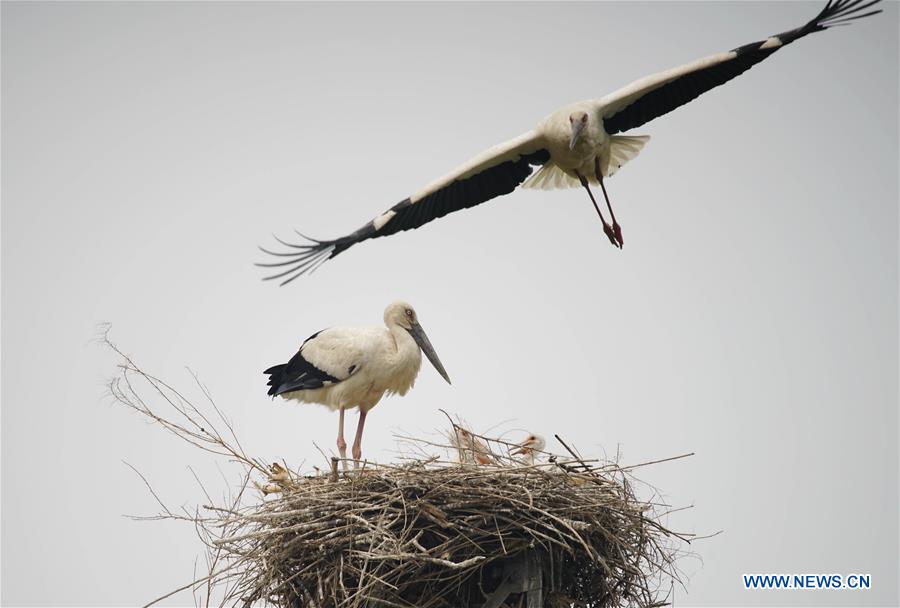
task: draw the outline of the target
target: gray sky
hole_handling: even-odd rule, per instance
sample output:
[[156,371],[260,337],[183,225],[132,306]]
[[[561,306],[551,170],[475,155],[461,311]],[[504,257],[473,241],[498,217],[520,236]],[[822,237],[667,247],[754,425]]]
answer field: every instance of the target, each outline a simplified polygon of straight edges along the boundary
[[[219,485],[215,463],[103,399],[104,383],[114,372],[114,358],[92,343],[99,322],[113,323],[112,338],[150,371],[182,388],[191,385],[185,365],[196,371],[233,420],[248,450],[264,459],[319,462],[313,443],[333,447],[338,417],[324,408],[271,402],[261,370],[287,359],[306,336],[328,325],[379,324],[385,304],[400,297],[412,302],[455,383],[450,387],[427,365],[409,396],[384,400],[369,418],[364,452],[382,461],[394,457],[392,431],[428,432],[444,423],[438,407],[457,413],[475,426],[559,433],[591,455],[622,453],[625,463],[696,452],[694,457],[641,472],[676,505],[695,505],[668,522],[682,531],[723,534],[691,547],[701,557],[681,564],[689,579],[678,605],[897,605],[898,592],[898,5],[885,2],[883,15],[801,40],[727,85],[636,131],[654,136],[642,153],[607,184],[626,238],[623,252],[611,248],[583,191],[519,192],[406,233],[357,246],[286,289],[260,281],[257,246],[297,229],[322,238],[343,235],[472,155],[527,129],[562,103],[599,96],[644,75],[799,26],[823,3],[425,4],[2,3],[2,604],[6,605],[134,605],[188,581],[199,547],[190,528],[168,523],[134,523],[121,515],[154,513],[154,502],[123,460],[136,466],[175,507],[204,500],[186,466]],[[741,573],[872,573],[873,589],[866,592],[746,592]]]

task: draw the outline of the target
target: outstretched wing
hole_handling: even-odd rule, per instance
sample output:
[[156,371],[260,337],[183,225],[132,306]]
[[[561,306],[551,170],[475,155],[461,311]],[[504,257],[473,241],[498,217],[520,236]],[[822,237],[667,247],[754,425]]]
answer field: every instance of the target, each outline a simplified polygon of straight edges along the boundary
[[881,0],[830,0],[821,12],[809,22],[801,27],[770,37],[766,40],[750,43],[727,52],[714,55],[662,72],[641,79],[597,101],[597,109],[603,120],[606,132],[611,135],[638,127],[687,103],[705,92],[734,78],[765,59],[780,48],[804,36],[881,12],[877,10],[865,11]]
[[471,207],[511,192],[531,174],[533,165],[542,165],[550,158],[542,137],[533,131],[493,147],[395,205],[353,233],[337,239],[322,241],[307,238],[309,243],[293,244],[278,240],[281,244],[295,251],[275,252],[263,249],[265,253],[285,258],[279,262],[257,264],[260,266],[283,269],[265,279],[283,279],[282,285],[315,268],[320,264],[362,241],[420,227],[430,221],[452,212]]
[[362,352],[353,346],[352,340],[347,340],[346,330],[336,329],[327,329],[310,336],[301,346],[297,353],[286,363],[267,368],[263,373],[269,375],[268,394],[274,397],[292,391],[322,388],[346,380],[360,369],[362,362]]

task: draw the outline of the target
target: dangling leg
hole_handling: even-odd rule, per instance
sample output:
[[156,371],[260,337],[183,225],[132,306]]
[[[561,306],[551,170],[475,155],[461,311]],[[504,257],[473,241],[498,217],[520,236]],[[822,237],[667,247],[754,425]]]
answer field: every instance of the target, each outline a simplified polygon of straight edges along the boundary
[[342,461],[342,466],[344,471],[347,471],[346,450],[347,445],[344,439],[344,420],[345,408],[341,406],[339,416],[339,428],[337,440],[337,445]]
[[617,247],[621,247],[620,246],[614,235],[613,229],[606,221],[600,210],[590,189],[586,178],[576,171],[576,173],[582,185],[587,191],[592,202],[603,224],[604,233],[606,234],[612,244]]
[[352,449],[352,453],[354,460],[354,468],[358,467],[361,456],[361,442],[365,421],[367,414],[364,410],[360,408],[359,420],[354,442]]
[[611,215],[613,231],[620,248],[623,246],[622,232],[620,226],[617,222],[604,184],[602,172],[600,166],[600,160],[598,155],[595,159],[595,173],[604,195],[608,209]]

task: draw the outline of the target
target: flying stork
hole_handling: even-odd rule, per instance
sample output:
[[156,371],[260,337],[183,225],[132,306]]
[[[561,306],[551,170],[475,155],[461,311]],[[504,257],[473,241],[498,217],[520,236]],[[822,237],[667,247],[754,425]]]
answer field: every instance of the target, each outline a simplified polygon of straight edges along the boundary
[[[881,0],[830,0],[815,18],[800,27],[640,79],[602,98],[578,102],[561,108],[543,119],[533,130],[493,147],[404,199],[351,234],[332,240],[307,239],[307,244],[292,244],[276,239],[291,250],[284,252],[263,251],[283,259],[258,265],[277,269],[265,279],[281,279],[284,285],[362,241],[420,227],[424,224],[452,212],[471,207],[511,192],[519,186],[542,189],[584,186],[599,216],[608,239],[616,247],[623,247],[622,231],[609,200],[604,180],[639,153],[649,138],[645,135],[620,135],[665,114],[739,75],[785,46],[804,36],[881,12],[869,9]],[[603,193],[610,220],[606,219],[590,188],[590,184],[598,184]]]
[[339,412],[337,447],[346,470],[346,444],[343,434],[345,409],[359,408],[359,419],[352,451],[355,467],[361,457],[361,440],[367,414],[385,394],[405,395],[413,385],[419,371],[422,351],[441,376],[450,384],[450,379],[420,323],[414,309],[406,302],[394,302],[384,310],[384,327],[351,328],[343,327],[326,329],[310,336],[288,363],[273,366],[263,372],[269,376],[268,395],[305,403],[319,403]]

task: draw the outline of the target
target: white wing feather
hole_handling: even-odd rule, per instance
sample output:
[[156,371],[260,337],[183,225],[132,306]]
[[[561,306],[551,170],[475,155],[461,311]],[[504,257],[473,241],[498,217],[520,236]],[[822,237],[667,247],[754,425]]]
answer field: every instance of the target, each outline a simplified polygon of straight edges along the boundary
[[535,152],[545,147],[543,136],[533,130],[517,137],[492,147],[471,159],[447,174],[433,181],[410,197],[410,201],[414,203],[428,195],[454,182],[471,176],[510,160],[516,160],[522,156]]
[[359,371],[373,351],[377,349],[379,342],[379,334],[384,332],[376,328],[360,328],[341,327],[323,330],[314,338],[305,342],[300,351],[304,359],[317,368],[340,380],[344,380]]

